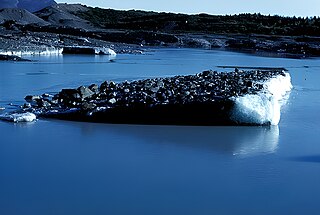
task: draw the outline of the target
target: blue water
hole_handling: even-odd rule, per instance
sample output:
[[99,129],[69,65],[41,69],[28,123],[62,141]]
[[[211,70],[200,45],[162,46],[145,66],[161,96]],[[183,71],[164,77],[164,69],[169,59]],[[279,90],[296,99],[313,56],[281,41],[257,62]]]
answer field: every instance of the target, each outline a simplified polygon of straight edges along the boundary
[[230,52],[189,49],[160,49],[145,55],[118,55],[114,62],[109,62],[107,57],[78,56],[40,57],[38,62],[18,63],[0,63],[0,105],[10,110],[8,103],[22,104],[24,96],[28,94],[41,94],[45,92],[58,92],[61,88],[76,87],[83,84],[100,83],[105,80],[123,81],[150,77],[171,76],[181,74],[192,74],[226,65],[280,67],[288,67],[294,88],[291,93],[288,104],[282,111],[280,125],[270,127],[213,127],[120,125],[85,123],[50,120],[40,120],[34,123],[22,124],[0,123],[0,214],[8,215],[79,214],[137,214],[141,215],[184,214],[298,214],[317,214],[320,209],[319,201],[320,197],[320,112],[320,59],[293,59],[269,58]]

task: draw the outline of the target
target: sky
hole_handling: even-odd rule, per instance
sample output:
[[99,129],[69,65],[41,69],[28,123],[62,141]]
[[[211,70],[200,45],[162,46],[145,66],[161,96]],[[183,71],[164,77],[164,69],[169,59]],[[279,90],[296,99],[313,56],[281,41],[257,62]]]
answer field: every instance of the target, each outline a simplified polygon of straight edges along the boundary
[[138,9],[152,11],[179,12],[177,13],[189,13],[193,14],[197,13],[220,14],[224,15],[227,14],[252,13],[261,13],[267,15],[296,16],[300,16],[304,17],[309,16],[320,16],[320,0],[55,0],[59,3],[81,3],[89,6],[118,9]]

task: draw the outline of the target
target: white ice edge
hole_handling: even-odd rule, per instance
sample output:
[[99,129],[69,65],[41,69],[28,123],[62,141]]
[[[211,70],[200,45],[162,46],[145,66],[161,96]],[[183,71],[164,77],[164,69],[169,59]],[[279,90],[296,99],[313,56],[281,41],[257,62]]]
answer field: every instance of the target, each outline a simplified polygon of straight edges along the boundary
[[[4,50],[0,50],[0,54],[5,55],[26,56],[30,56],[30,55],[34,56],[41,55],[59,55],[63,54],[63,50],[65,49],[61,48],[47,47],[47,48],[36,50],[26,50],[16,51]],[[83,48],[91,48],[95,50],[95,54],[102,54],[106,55],[115,56],[117,55],[115,51],[109,48],[101,47],[90,47],[80,46],[76,46],[74,47]]]
[[98,47],[96,48],[95,49],[95,54],[99,54],[102,53],[106,55],[116,56],[116,52],[113,50],[109,48],[101,47],[103,48]]
[[30,50],[12,51],[0,51],[0,54],[5,55],[25,56],[36,55],[34,56],[41,55],[61,55],[63,51],[63,48],[57,48],[51,47],[53,48],[48,47],[47,48],[36,50]]
[[106,55],[115,56],[117,55],[115,51],[113,49],[104,47],[99,47],[83,46],[67,46],[70,48],[80,48],[78,49],[85,48],[94,49],[96,55],[100,55],[101,54]]
[[263,125],[265,124],[278,125],[280,120],[280,114],[281,108],[286,102],[287,97],[288,93],[292,90],[291,78],[289,73],[283,73],[286,75],[279,75],[275,77],[270,79],[263,83],[264,89],[257,94],[249,94],[239,97],[235,97],[231,98],[235,103],[234,109],[232,110],[231,115],[231,119],[239,123],[252,124],[258,124]]
[[23,122],[32,122],[36,120],[36,115],[32,113],[26,112],[28,113],[15,113],[11,114],[7,113],[3,114],[0,115],[0,120],[8,121],[16,123]]

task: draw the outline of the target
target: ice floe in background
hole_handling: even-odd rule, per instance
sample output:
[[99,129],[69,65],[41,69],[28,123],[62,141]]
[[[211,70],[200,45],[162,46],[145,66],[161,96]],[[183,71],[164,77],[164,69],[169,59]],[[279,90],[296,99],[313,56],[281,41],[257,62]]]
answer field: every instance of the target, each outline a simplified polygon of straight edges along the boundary
[[27,56],[34,55],[32,56],[41,55],[58,55],[62,54],[63,50],[63,48],[49,47],[39,47],[39,49],[30,49],[12,50],[0,50],[0,54],[5,55],[9,55],[20,56]]
[[79,46],[72,46],[68,47],[61,48],[53,47],[40,47],[37,49],[30,49],[10,50],[0,50],[0,54],[2,55],[6,55],[23,56],[28,56],[47,55],[51,55],[72,54],[79,54],[100,55],[104,55],[115,56],[117,55],[115,51],[109,48],[103,47],[99,47]]
[[63,48],[62,54],[79,54],[96,55],[105,55],[116,56],[116,52],[113,50],[109,48],[104,47],[100,47],[82,46],[68,46]]

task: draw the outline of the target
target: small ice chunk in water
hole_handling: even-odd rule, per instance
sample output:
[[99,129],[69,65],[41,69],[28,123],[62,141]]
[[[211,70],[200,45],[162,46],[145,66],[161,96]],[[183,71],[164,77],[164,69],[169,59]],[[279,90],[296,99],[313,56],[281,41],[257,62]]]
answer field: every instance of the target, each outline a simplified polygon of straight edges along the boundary
[[28,113],[11,113],[13,114],[8,113],[0,115],[0,120],[3,120],[17,123],[22,122],[31,122],[36,120],[36,115],[32,113],[26,112]]

